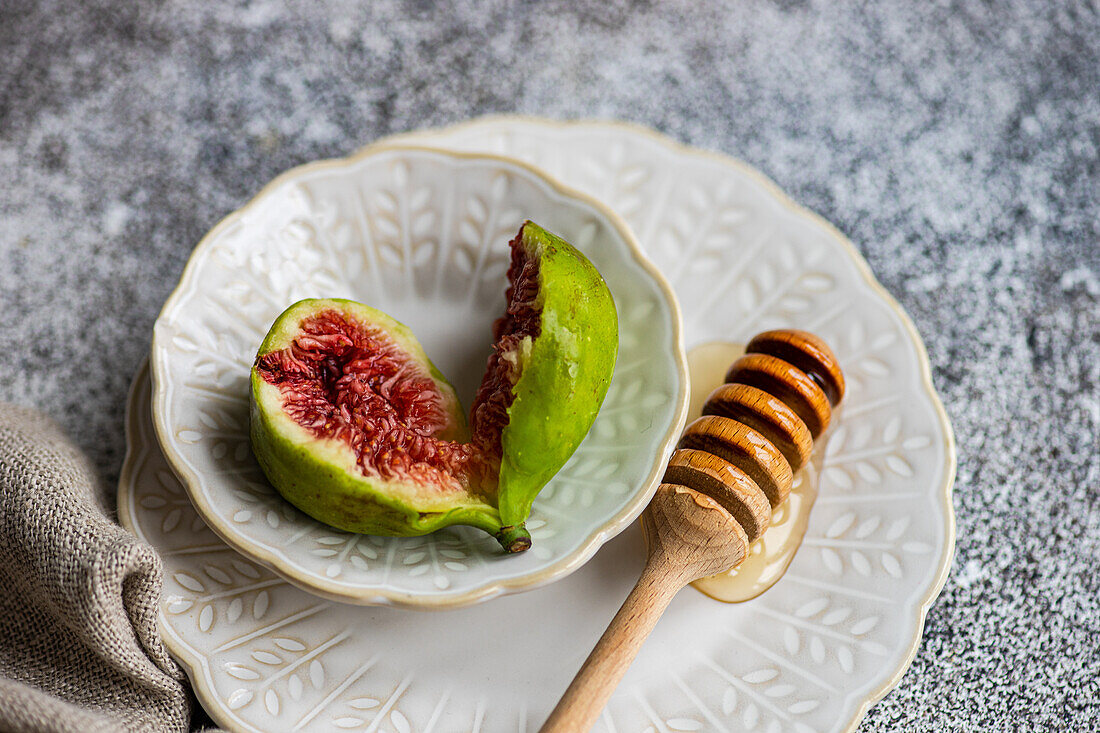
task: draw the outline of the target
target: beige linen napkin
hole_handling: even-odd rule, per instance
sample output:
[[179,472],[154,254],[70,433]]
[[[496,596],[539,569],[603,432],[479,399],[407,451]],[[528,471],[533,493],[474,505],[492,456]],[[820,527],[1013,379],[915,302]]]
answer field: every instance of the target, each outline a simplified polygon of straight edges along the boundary
[[187,731],[190,723],[192,700],[185,674],[169,655],[157,632],[156,615],[163,568],[156,552],[114,523],[91,465],[54,422],[32,410],[0,403],[0,731],[12,732]]

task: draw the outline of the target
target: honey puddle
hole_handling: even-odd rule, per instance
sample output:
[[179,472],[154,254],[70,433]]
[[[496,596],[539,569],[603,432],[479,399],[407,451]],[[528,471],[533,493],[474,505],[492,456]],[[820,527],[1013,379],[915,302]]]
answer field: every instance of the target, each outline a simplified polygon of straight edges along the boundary
[[[750,548],[749,556],[741,566],[728,572],[700,579],[692,584],[696,589],[717,600],[732,603],[747,601],[763,593],[782,577],[801,543],[808,523],[810,512],[817,495],[817,468],[811,460],[796,474],[789,498],[774,511],[770,526]],[[700,416],[703,405],[710,393],[723,383],[725,374],[731,364],[744,353],[744,345],[714,341],[697,347],[688,352],[688,362],[691,388],[688,423]]]

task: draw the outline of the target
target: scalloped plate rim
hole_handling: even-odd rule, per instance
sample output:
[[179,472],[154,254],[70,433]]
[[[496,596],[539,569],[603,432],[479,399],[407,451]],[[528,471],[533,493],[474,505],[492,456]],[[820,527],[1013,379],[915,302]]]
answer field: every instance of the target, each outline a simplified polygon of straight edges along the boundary
[[[945,469],[942,483],[936,496],[942,500],[942,518],[945,522],[940,566],[917,609],[917,620],[907,656],[884,685],[865,694],[865,699],[847,725],[846,731],[855,730],[871,705],[880,700],[896,686],[911,663],[921,640],[927,611],[945,584],[954,555],[955,525],[952,491],[957,465],[957,455],[953,431],[947,414],[931,380],[931,369],[925,346],[908,315],[876,279],[859,251],[844,235],[825,219],[795,202],[771,180],[751,166],[725,154],[692,147],[638,124],[597,119],[555,120],[526,115],[489,115],[446,126],[393,135],[366,147],[370,149],[396,142],[413,141],[439,133],[498,122],[519,121],[542,125],[562,127],[587,124],[622,128],[642,134],[676,153],[710,160],[748,175],[767,189],[786,209],[820,226],[843,246],[872,290],[897,314],[916,352],[923,390],[933,408],[943,433]],[[131,417],[135,408],[132,386],[127,413],[127,433],[128,449],[118,488],[120,521],[133,533],[142,536],[126,500],[131,493],[127,481],[138,458],[131,435]],[[216,718],[223,711],[221,703],[195,672],[206,669],[205,659],[201,659],[196,663],[186,651],[186,644],[167,628],[166,643],[178,658],[191,661],[185,667],[199,697]],[[432,147],[432,142],[420,143],[426,147]],[[163,621],[163,611],[157,615]],[[245,724],[246,730],[256,730]]]

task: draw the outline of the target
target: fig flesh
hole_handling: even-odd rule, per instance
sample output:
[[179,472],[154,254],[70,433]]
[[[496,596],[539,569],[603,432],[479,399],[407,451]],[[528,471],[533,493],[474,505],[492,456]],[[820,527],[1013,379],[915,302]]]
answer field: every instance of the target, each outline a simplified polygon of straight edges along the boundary
[[382,312],[351,300],[311,299],[295,303],[277,318],[260,348],[251,375],[251,437],[254,454],[274,487],[290,502],[319,521],[350,532],[401,536],[422,535],[455,524],[475,526],[495,536],[508,553],[528,549],[531,538],[524,525],[536,495],[575,451],[593,423],[611,379],[617,351],[617,319],[611,293],[595,268],[576,248],[528,221],[512,241],[506,314],[494,324],[494,343],[487,370],[472,406],[469,430],[454,390],[430,360],[409,329]]

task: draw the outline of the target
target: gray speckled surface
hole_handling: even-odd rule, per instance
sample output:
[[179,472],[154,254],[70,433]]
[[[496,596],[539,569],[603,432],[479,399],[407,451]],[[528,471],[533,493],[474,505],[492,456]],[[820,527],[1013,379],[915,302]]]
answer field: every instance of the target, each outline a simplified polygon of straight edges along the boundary
[[1100,715],[1100,132],[1100,18],[1094,2],[923,3],[739,2],[701,6],[609,0],[528,3],[334,2],[317,3],[168,1],[142,4],[0,0],[0,399],[37,406],[63,419],[113,485],[124,453],[123,409],[128,382],[148,348],[152,323],[200,235],[277,173],[302,162],[345,153],[383,134],[494,112],[515,111],[558,117],[615,117],[648,124],[683,141],[743,157],[852,237],[881,281],[910,313],[928,346],[937,384],[956,429],[959,450],[957,558],[912,667],[896,690],[870,711],[860,730],[1093,730]]

